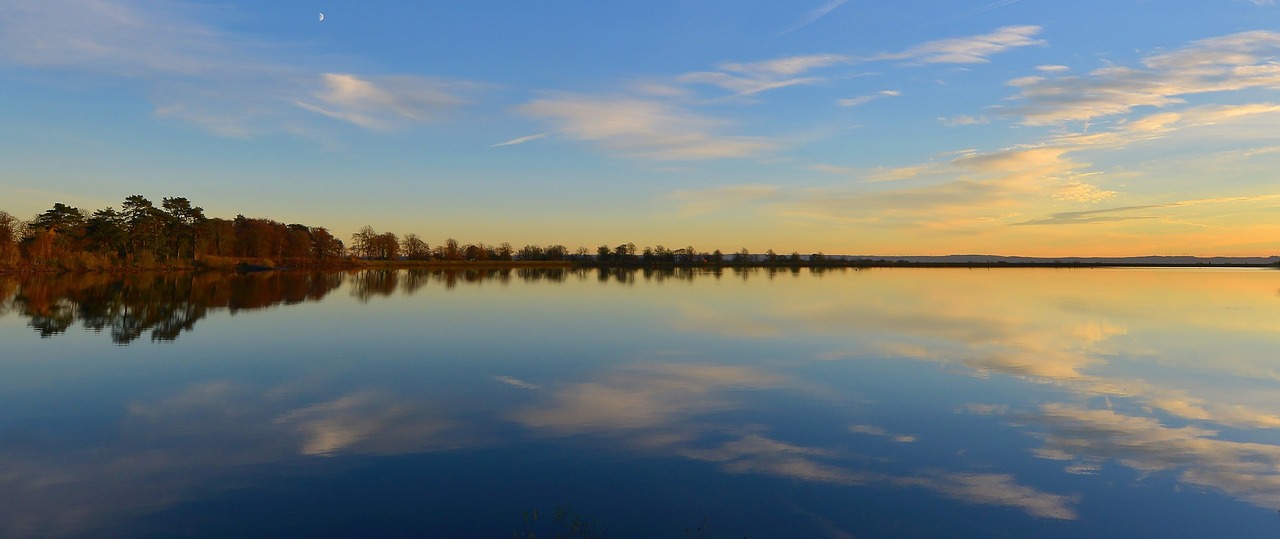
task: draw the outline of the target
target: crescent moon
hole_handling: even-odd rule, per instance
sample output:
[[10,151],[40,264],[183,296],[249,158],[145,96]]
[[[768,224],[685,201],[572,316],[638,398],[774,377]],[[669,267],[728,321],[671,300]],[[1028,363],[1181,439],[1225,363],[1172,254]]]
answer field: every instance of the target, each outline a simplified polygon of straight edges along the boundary
[[323,12],[320,12],[319,15],[319,21],[321,21],[322,22],[325,18],[325,16]]

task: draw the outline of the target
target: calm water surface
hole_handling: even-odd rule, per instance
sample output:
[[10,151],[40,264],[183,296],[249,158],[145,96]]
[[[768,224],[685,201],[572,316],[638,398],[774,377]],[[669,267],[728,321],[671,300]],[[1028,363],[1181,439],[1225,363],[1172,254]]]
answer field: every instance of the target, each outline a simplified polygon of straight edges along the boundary
[[1272,270],[1170,269],[877,269],[824,272],[669,273],[517,270],[505,272],[378,271],[320,274],[71,276],[0,280],[0,537],[355,536],[511,537],[517,530],[545,537],[568,529],[554,519],[557,506],[592,526],[591,537],[1276,537],[1280,528],[1280,274]]

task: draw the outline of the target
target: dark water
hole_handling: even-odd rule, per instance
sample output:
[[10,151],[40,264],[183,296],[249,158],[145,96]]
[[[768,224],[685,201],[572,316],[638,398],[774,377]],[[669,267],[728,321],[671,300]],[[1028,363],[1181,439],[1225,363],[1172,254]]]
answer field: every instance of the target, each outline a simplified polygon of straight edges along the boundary
[[1280,523],[1280,272],[1263,270],[876,269],[827,272],[665,273],[546,270],[463,272],[410,271],[312,274],[67,276],[0,280],[0,537],[346,536],[511,537],[514,531],[548,537],[583,522],[575,537],[1277,537]]

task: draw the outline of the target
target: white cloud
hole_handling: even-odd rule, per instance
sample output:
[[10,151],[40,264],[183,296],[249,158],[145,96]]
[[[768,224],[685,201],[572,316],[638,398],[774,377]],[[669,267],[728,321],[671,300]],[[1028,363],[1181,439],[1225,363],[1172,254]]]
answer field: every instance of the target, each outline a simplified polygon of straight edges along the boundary
[[375,79],[348,74],[324,73],[322,77],[322,89],[314,94],[313,99],[319,103],[298,100],[297,106],[337,119],[370,129],[387,130],[402,124],[422,122],[436,117],[438,113],[461,104],[462,100],[445,91],[444,84],[421,77],[405,76],[392,76]]
[[634,157],[663,160],[691,160],[745,157],[762,154],[773,149],[774,143],[762,138],[722,135],[717,132],[726,122],[711,117],[701,116],[665,102],[634,98],[609,98],[565,93],[552,95],[523,105],[518,109],[521,114],[550,121],[559,133],[565,136],[598,144],[611,151]]

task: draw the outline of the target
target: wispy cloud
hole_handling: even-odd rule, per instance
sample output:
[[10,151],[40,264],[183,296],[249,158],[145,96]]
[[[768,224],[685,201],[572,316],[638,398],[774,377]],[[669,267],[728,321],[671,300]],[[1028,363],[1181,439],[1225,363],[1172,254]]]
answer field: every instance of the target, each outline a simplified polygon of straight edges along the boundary
[[492,148],[517,145],[545,138],[550,134],[546,132],[520,137],[494,144],[490,146]]
[[439,111],[448,110],[462,103],[461,99],[447,92],[444,84],[420,77],[400,76],[383,77],[377,80],[346,74],[324,73],[322,77],[322,88],[313,95],[312,100],[300,100],[296,103],[302,108],[370,129],[385,130],[404,122],[422,122],[436,117]]
[[977,15],[1019,2],[1021,0],[997,0],[997,1],[939,20],[931,22],[920,27],[921,29],[933,27],[963,19]]
[[1021,118],[1024,124],[1045,125],[1125,114],[1138,107],[1165,107],[1186,102],[1182,96],[1257,88],[1274,88],[1280,85],[1280,65],[1273,59],[1280,50],[1280,33],[1265,31],[1251,31],[1196,41],[1182,48],[1146,57],[1141,68],[1107,66],[1082,76],[1028,77],[1015,80],[1021,103],[1005,111]]
[[953,127],[957,126],[976,125],[984,125],[990,123],[990,118],[982,116],[958,115],[948,118],[939,118],[939,121],[944,125]]
[[825,4],[808,12],[796,23],[779,34],[780,37],[791,33],[809,25],[824,17],[836,9],[846,4],[849,0],[831,0]]
[[1076,179],[1071,179],[1064,184],[1058,187],[1056,191],[1052,196],[1056,199],[1074,202],[1081,202],[1096,203],[1116,197],[1119,193],[1115,191],[1103,189],[1097,186],[1082,182]]
[[1046,218],[1030,220],[1017,224],[1024,225],[1051,225],[1099,223],[1120,221],[1156,219],[1168,217],[1168,212],[1153,211],[1208,204],[1239,203],[1255,202],[1280,198],[1280,195],[1257,195],[1259,196],[1215,198],[1180,201],[1161,204],[1126,206],[1094,210],[1055,213]]
[[869,183],[905,180],[919,177],[937,169],[936,165],[916,165],[897,167],[878,167],[870,169],[864,169],[826,164],[814,164],[807,167],[807,169],[828,174],[847,177]]
[[879,99],[901,96],[903,92],[896,90],[884,90],[877,93],[850,98],[837,100],[837,104],[842,107],[853,107],[863,105]]
[[192,123],[216,134],[243,137],[271,131],[300,132],[297,124],[315,119],[312,113],[365,128],[382,130],[439,118],[442,112],[465,102],[454,93],[466,85],[418,76],[366,76],[306,69],[307,57],[284,55],[281,48],[218,29],[213,23],[231,17],[227,12],[173,1],[103,0],[84,2],[68,0],[14,0],[0,10],[0,63],[47,71],[80,72],[144,81],[157,116]]
[[728,123],[722,120],[697,114],[665,101],[626,97],[612,98],[559,92],[518,107],[519,113],[551,122],[558,133],[571,138],[595,143],[609,150],[633,157],[662,160],[692,160],[747,157],[772,150],[775,143],[763,138],[725,135],[718,132]]
[[677,81],[687,84],[704,84],[717,86],[732,92],[737,96],[750,96],[766,91],[799,85],[812,84],[827,80],[822,77],[805,77],[799,76],[814,69],[849,63],[849,57],[837,53],[786,57],[751,63],[724,63],[718,66],[718,71],[693,72],[680,76]]
[[[765,92],[791,87],[824,83],[835,79],[819,70],[865,62],[902,60],[921,64],[986,62],[990,56],[1013,48],[1044,43],[1034,37],[1041,29],[1034,26],[1010,26],[982,35],[927,42],[902,52],[882,54],[859,58],[833,53],[788,56],[752,62],[723,62],[711,70],[686,73],[675,77],[671,83],[648,82],[634,86],[629,94],[610,96],[564,92],[532,101],[516,109],[522,114],[552,122],[556,132],[570,138],[594,142],[608,150],[634,157],[669,160],[707,159],[749,156],[773,150],[778,144],[766,138],[725,135],[721,132],[729,122],[695,112],[690,107],[697,103],[685,88],[709,86],[729,91],[729,98],[751,98]],[[855,107],[879,99],[903,95],[900,90],[884,90],[873,94],[837,100],[838,106]],[[840,3],[832,2],[826,8],[835,9]]]
[[991,56],[1019,47],[1042,45],[1046,42],[1035,37],[1042,29],[1038,26],[1003,26],[988,34],[966,37],[945,39],[927,42],[898,53],[884,53],[866,58],[866,60],[895,60],[926,64],[939,64],[943,63],[956,64],[987,63]]

